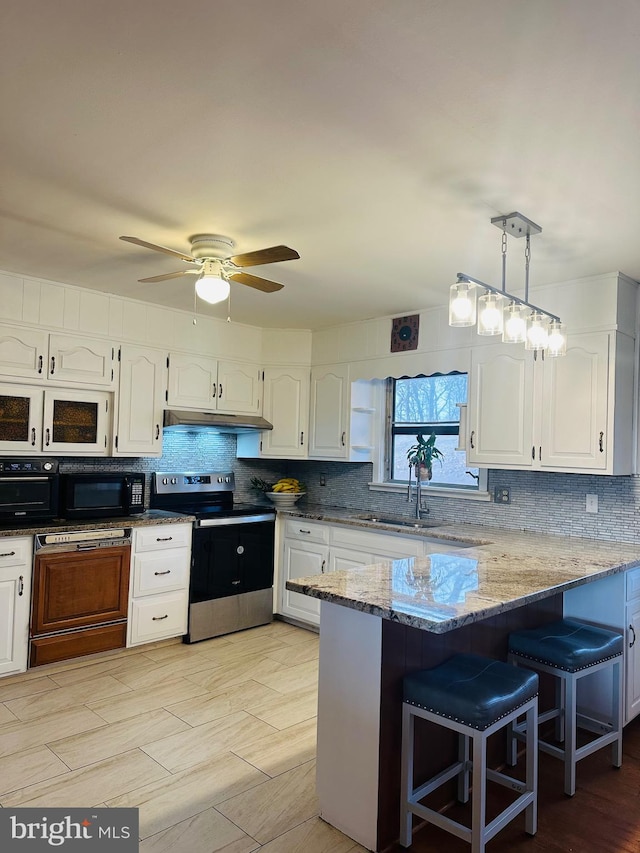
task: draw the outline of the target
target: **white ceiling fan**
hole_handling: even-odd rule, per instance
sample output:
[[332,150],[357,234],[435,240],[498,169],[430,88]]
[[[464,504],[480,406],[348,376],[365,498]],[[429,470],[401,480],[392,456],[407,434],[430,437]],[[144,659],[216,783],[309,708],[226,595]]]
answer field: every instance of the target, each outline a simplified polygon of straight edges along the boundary
[[196,234],[189,238],[191,246],[191,254],[154,244],[132,236],[120,236],[121,240],[175,257],[189,264],[189,268],[171,273],[163,274],[141,279],[142,283],[158,282],[193,274],[199,275],[195,287],[198,296],[213,305],[226,299],[230,291],[230,280],[267,293],[275,292],[283,288],[281,284],[244,272],[242,268],[296,259],[300,257],[296,251],[284,245],[275,246],[247,253],[235,255],[230,254],[235,244],[233,240],[224,236],[212,234]]

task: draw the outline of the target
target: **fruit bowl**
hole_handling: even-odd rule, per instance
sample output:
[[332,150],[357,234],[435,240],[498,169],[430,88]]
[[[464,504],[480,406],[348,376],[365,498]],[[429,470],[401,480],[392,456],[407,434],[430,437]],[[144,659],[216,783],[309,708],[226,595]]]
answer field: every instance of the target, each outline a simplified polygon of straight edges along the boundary
[[282,508],[294,506],[298,499],[306,493],[304,492],[287,492],[284,491],[280,492],[265,492],[266,496],[273,502],[276,507],[282,507]]

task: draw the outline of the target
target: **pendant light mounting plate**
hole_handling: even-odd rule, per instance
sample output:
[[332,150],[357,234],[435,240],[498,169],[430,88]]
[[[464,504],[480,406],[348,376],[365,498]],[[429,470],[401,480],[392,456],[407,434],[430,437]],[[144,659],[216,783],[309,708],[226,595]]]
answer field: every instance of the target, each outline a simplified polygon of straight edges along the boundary
[[491,218],[491,223],[501,229],[505,228],[508,235],[518,238],[542,233],[542,228],[519,212],[515,212]]

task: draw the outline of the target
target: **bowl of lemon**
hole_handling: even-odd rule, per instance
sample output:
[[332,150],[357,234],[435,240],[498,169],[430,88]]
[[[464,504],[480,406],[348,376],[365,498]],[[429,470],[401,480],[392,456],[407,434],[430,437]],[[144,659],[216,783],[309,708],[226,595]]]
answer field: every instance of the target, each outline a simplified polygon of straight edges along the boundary
[[293,507],[296,503],[305,493],[304,484],[294,478],[282,478],[273,485],[271,490],[265,492],[266,496],[273,502],[276,507],[284,508]]

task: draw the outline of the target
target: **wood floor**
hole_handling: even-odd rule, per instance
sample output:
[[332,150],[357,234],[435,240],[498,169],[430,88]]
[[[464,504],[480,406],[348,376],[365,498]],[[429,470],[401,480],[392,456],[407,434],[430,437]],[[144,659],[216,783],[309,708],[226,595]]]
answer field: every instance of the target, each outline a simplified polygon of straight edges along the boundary
[[[184,853],[353,853],[364,849],[318,819],[315,791],[315,742],[318,636],[278,621],[268,626],[193,645],[164,643],[36,669],[22,675],[0,679],[0,806],[127,806],[139,808],[142,853],[160,853],[176,849]],[[522,815],[487,845],[487,853],[635,853],[640,852],[640,718],[625,728],[623,767],[619,770],[610,769],[608,748],[579,763],[577,795],[570,799],[563,794],[561,764],[547,756],[541,755],[539,829],[534,839],[525,835]],[[469,845],[431,826],[417,834],[411,849],[415,853],[468,853]]]
[[184,853],[355,853],[364,849],[318,819],[315,778],[318,635],[280,622],[190,646],[179,643],[166,643],[38,668],[22,675],[0,679],[0,806],[123,806],[139,808],[141,853],[158,853],[177,849]]

